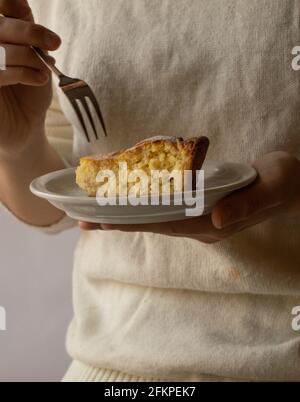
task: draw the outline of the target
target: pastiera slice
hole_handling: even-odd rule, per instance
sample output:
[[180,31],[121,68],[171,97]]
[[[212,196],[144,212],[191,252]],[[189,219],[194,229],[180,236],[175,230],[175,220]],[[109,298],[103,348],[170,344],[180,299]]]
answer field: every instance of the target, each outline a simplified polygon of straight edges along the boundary
[[[134,171],[144,171],[149,180],[149,185],[147,191],[140,191],[140,195],[150,192],[152,187],[151,180],[151,171],[166,171],[170,172],[179,171],[184,175],[184,171],[193,171],[193,188],[195,188],[196,182],[196,171],[201,169],[206,156],[209,145],[209,140],[205,137],[197,137],[186,140],[182,138],[160,136],[147,139],[130,148],[117,152],[106,155],[83,157],[80,161],[80,165],[77,169],[76,174],[76,183],[90,196],[96,196],[99,187],[103,185],[97,178],[99,172],[103,172],[109,170],[114,173],[117,181],[117,185],[116,194],[119,195],[119,184],[120,162],[126,162],[127,166],[128,175]],[[130,191],[137,182],[126,182],[127,190]],[[171,177],[171,192],[175,191]]]

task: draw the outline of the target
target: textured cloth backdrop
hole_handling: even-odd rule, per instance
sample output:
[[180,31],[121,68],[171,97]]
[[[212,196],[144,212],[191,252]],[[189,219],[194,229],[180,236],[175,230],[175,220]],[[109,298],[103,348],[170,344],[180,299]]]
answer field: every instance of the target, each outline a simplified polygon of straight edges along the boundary
[[[107,152],[131,145],[146,137],[159,134],[169,134],[187,137],[204,134],[211,138],[210,159],[248,162],[274,150],[284,150],[300,155],[300,74],[291,69],[291,49],[300,43],[299,27],[300,5],[298,0],[85,0],[32,0],[37,21],[50,27],[61,35],[64,43],[56,55],[58,64],[67,74],[84,78],[91,84],[101,103],[109,134],[92,149],[85,144],[78,132],[78,124],[66,100],[61,96],[62,109],[74,127],[74,161],[82,154],[99,151]],[[234,378],[249,380],[296,380],[300,378],[299,348],[300,336],[291,329],[291,309],[300,302],[300,255],[299,250],[300,220],[278,217],[216,245],[206,245],[194,240],[149,234],[101,233],[82,233],[75,259],[74,288],[75,317],[70,327],[67,345],[72,358],[81,361],[76,367],[87,367],[85,380],[105,377],[96,375],[92,368],[149,378],[221,379]],[[71,369],[68,379],[79,378]]]

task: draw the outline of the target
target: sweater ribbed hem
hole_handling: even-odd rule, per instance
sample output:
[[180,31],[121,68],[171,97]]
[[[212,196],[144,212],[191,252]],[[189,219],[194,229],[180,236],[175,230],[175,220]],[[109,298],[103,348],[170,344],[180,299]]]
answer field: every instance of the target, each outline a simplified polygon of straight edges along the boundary
[[78,361],[74,361],[71,365],[62,381],[63,382],[156,382],[171,381],[164,378],[146,377],[136,376],[128,374],[113,370],[92,367],[83,363]]
[[170,378],[158,377],[152,377],[138,376],[125,373],[119,371],[102,368],[97,368],[86,364],[76,360],[74,360],[63,379],[62,382],[155,382],[219,382],[245,382],[245,380],[205,375],[194,375],[187,377]]

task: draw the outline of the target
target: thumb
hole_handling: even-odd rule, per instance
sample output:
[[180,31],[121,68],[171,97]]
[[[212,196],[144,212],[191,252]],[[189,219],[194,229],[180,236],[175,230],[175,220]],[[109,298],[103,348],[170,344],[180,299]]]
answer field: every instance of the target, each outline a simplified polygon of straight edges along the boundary
[[285,152],[273,152],[253,164],[258,173],[258,178],[254,184],[242,190],[238,191],[218,203],[212,213],[212,220],[215,227],[221,229],[252,217],[259,213],[271,208],[275,208],[292,201],[299,192],[300,163],[296,158]]
[[250,187],[236,192],[219,202],[219,203],[212,212],[212,222],[217,229],[222,229],[234,224],[250,218],[258,213],[281,204],[281,200],[279,199],[278,194],[275,190],[259,179],[256,183]]

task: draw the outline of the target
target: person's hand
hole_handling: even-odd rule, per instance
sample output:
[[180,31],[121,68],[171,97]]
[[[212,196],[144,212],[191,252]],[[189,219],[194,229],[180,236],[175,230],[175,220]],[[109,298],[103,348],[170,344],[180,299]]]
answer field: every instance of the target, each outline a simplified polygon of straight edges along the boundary
[[247,228],[281,214],[287,214],[287,216],[300,214],[300,162],[294,157],[284,152],[274,152],[267,155],[253,164],[258,173],[258,178],[256,182],[244,189],[238,191],[220,201],[209,216],[193,218],[182,221],[158,224],[136,225],[101,225],[79,222],[82,230],[117,230],[125,232],[147,232],[163,234],[171,236],[180,236],[199,240],[205,243],[215,243],[231,236]]
[[50,72],[44,64],[34,53],[30,46],[36,46],[46,51],[58,49],[61,42],[58,36],[42,26],[35,24],[31,10],[26,0],[0,0],[0,46],[6,50],[6,70],[0,70],[0,160],[17,156],[32,144],[40,141],[43,134],[46,112],[50,105],[52,96]]

